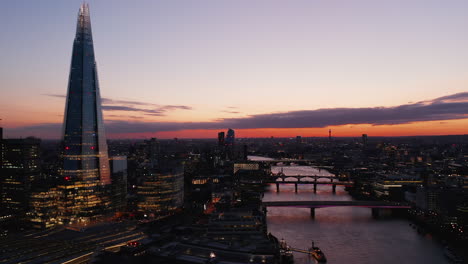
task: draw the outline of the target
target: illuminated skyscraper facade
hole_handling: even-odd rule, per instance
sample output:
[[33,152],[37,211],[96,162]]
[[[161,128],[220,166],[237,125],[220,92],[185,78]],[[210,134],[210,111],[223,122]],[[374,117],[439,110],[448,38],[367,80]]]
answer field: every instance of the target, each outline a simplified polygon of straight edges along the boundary
[[99,85],[93,45],[89,8],[87,4],[83,4],[80,8],[77,22],[76,35],[74,40],[65,111],[63,130],[63,168],[62,172],[63,182],[61,186],[65,195],[60,210],[64,219],[64,223],[80,221],[95,217],[102,213],[102,208],[107,206],[102,194],[107,185],[111,183],[110,171],[107,146],[103,123]]
[[143,215],[150,218],[157,218],[169,215],[179,208],[183,206],[184,190],[184,163],[176,157],[166,156],[161,153],[160,143],[155,137],[150,140],[145,140],[142,146],[142,151],[138,165],[136,172],[137,178],[142,180],[137,185],[136,195],[138,199],[137,206],[137,210]]
[[157,168],[149,168],[145,170],[142,176],[144,177],[143,183],[138,187],[137,194],[139,200],[138,203],[138,211],[150,218],[158,218],[169,214],[183,205],[184,191],[184,173],[183,164],[176,160],[160,160]]

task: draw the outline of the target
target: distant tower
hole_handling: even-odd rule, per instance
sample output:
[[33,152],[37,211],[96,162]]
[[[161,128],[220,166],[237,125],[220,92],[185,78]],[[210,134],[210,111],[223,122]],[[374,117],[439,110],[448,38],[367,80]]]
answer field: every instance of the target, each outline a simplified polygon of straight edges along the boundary
[[362,141],[363,145],[367,145],[368,139],[368,135],[366,134],[362,134]]
[[149,149],[149,159],[151,163],[151,167],[154,168],[158,165],[158,163],[160,156],[160,145],[159,141],[155,138],[151,138],[150,140],[145,141]]
[[235,155],[234,151],[235,139],[235,133],[233,129],[228,129],[227,134],[225,140],[225,149],[226,155],[229,160],[233,160]]
[[248,147],[245,143],[243,146],[243,160],[248,160]]
[[331,129],[329,129],[329,141],[331,141],[332,133]]
[[233,129],[229,129],[227,132],[226,138],[225,139],[225,143],[227,146],[231,146],[234,145],[235,141],[235,131]]
[[127,156],[115,156],[110,158],[111,172],[112,186],[111,184],[112,194],[111,202],[113,208],[120,211],[124,209],[126,205],[127,199]]
[[218,146],[220,146],[220,147],[225,145],[225,133],[223,132],[219,132],[218,135]]
[[62,214],[65,222],[71,222],[79,220],[84,221],[94,218],[102,213],[102,209],[109,206],[103,202],[102,187],[111,183],[110,170],[107,145],[102,116],[100,91],[99,87],[97,69],[95,60],[89,10],[88,4],[83,3],[79,10],[76,32],[73,47],[70,73],[69,77],[63,128],[63,167],[62,171],[64,196],[65,203],[62,208]]
[[296,142],[297,144],[301,144],[302,142],[302,137],[300,136],[296,136]]

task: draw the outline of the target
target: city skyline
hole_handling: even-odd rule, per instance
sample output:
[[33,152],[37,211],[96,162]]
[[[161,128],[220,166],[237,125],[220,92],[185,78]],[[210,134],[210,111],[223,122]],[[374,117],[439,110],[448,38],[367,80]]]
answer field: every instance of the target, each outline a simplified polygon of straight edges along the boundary
[[[466,134],[468,98],[466,74],[468,53],[461,48],[468,40],[460,34],[468,21],[461,13],[468,5],[457,1],[442,4],[413,1],[403,8],[397,3],[375,3],[360,1],[354,5],[342,3],[308,3],[300,1],[284,6],[277,2],[255,2],[251,5],[204,2],[196,6],[162,3],[136,4],[126,8],[122,0],[114,3],[92,1],[91,13],[96,12],[94,26],[98,30],[96,42],[102,87],[104,117],[109,138],[144,138],[155,136],[160,138],[187,137],[197,138],[214,137],[218,130],[235,129],[238,137],[256,137],[327,136],[328,129],[333,129],[333,136],[358,136],[364,133],[374,136],[396,136]],[[43,138],[59,138],[65,97],[63,81],[71,53],[62,43],[68,41],[72,30],[69,12],[81,2],[46,1],[42,3],[7,4],[8,14],[5,18],[14,26],[6,34],[14,45],[1,47],[8,54],[0,65],[5,85],[0,105],[6,137],[37,136]],[[21,47],[36,35],[47,36],[45,42],[38,38],[34,48],[27,50]],[[26,64],[27,55],[36,55]],[[127,36],[119,43],[115,37]],[[13,23],[21,17],[23,23]],[[63,18],[65,23],[57,24]]]
[[[169,264],[222,263],[240,264],[379,263],[466,263],[468,235],[468,93],[464,79],[468,65],[462,45],[468,43],[461,26],[468,23],[463,8],[468,5],[454,1],[447,4],[417,0],[387,3],[382,0],[330,1],[295,0],[287,3],[277,0],[234,1],[143,0],[132,3],[122,0],[77,1],[42,0],[6,2],[5,16],[0,16],[7,41],[1,42],[0,79],[4,82],[0,106],[0,263],[153,263]],[[62,64],[67,54],[72,58],[66,66]],[[68,16],[75,18],[71,26]]]

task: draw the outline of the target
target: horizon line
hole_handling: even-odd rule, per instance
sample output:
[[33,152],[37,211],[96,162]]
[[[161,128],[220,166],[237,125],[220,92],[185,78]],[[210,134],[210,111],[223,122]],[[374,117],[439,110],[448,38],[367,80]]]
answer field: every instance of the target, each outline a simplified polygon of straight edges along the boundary
[[[169,138],[165,137],[164,138],[152,137],[145,138],[109,138],[106,140],[143,140],[148,139],[155,138],[159,140],[172,140],[176,139],[195,140],[217,140],[217,137],[200,138],[178,137]],[[416,135],[394,136],[374,136],[366,134],[368,138],[403,138],[426,137],[442,137],[459,136],[463,137],[464,136],[468,136],[468,134],[457,134],[435,135]],[[274,136],[268,137],[237,137],[234,139],[290,139],[294,139],[299,136],[303,139],[311,138],[314,139],[328,139],[328,136],[306,136],[296,135],[297,136],[275,137]],[[2,139],[17,139],[36,138],[42,140],[48,140],[59,141],[62,139],[56,138],[43,138],[32,136],[25,137],[7,137]],[[333,136],[330,138],[337,138],[341,139],[350,138],[361,138],[365,133],[360,136]]]

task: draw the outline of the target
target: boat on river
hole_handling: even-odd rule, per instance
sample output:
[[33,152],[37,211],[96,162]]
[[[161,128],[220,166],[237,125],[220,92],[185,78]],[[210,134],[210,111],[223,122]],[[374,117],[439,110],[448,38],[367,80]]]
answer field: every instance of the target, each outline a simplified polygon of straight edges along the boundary
[[312,255],[317,261],[322,263],[327,262],[327,260],[324,253],[322,252],[320,248],[315,246],[314,242],[312,240],[312,246],[309,250],[310,255]]

